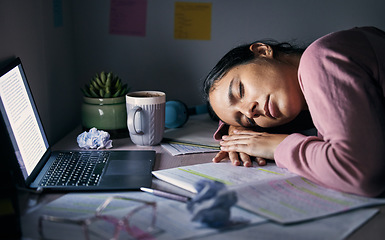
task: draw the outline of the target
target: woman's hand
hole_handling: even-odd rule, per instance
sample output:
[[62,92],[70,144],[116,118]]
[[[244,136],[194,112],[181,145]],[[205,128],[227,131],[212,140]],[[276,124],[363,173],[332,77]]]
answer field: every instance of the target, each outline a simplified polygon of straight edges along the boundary
[[[244,153],[222,151],[221,151],[213,158],[213,162],[217,163],[223,161],[221,160],[229,159],[232,163],[233,165],[237,166],[241,165],[242,162],[244,166],[248,167],[252,166],[252,158],[248,155]],[[230,125],[228,130],[228,134],[230,135],[234,134],[234,131],[241,130],[246,130],[245,128],[238,126],[234,126]],[[263,159],[259,159],[261,160],[257,163],[260,165],[265,165],[266,163],[267,162]]]
[[[237,166],[241,165],[242,162],[244,167],[248,167],[252,166],[252,162],[254,158],[260,166],[266,165],[266,160],[262,158],[258,157],[251,157],[247,154],[242,152],[230,151],[231,152],[225,151],[221,151],[213,158],[213,162],[219,162],[223,160],[228,159],[233,163],[233,165]],[[244,130],[248,130],[244,128],[236,126],[229,126],[229,128],[228,132],[230,136],[236,133],[233,132],[235,132]]]
[[[222,161],[226,159],[229,159],[232,163],[233,165],[238,166],[242,164],[243,166],[247,167],[251,167],[252,165],[252,160],[255,158],[250,156],[244,153],[222,151],[221,151],[213,158],[213,162],[217,163]],[[258,157],[254,160],[261,166],[266,165],[266,160],[262,158],[258,158]]]
[[265,159],[274,159],[274,152],[276,148],[288,135],[284,134],[273,134],[257,132],[250,130],[241,130],[235,129],[232,134],[227,136],[223,136],[221,143],[221,150],[213,160],[214,162],[218,162],[228,157],[234,165],[240,165],[240,161],[242,161],[244,166],[251,166],[250,156],[256,157],[257,162],[261,165],[265,165]]

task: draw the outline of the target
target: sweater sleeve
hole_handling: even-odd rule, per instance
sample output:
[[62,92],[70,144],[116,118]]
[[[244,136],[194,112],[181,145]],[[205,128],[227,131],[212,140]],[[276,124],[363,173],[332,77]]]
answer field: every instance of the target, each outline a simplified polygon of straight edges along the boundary
[[222,136],[227,135],[228,135],[228,131],[229,127],[228,125],[221,121],[219,121],[217,130],[215,132],[213,135],[213,138],[216,140],[221,140]]
[[[383,68],[385,61],[379,63],[379,54],[385,55],[384,48],[376,45],[375,41],[385,43],[385,38],[382,31],[377,36],[365,33],[359,29],[341,32],[328,35],[310,45],[302,56],[298,74],[301,87],[319,135],[308,137],[298,134],[289,135],[277,148],[274,157],[278,167],[282,167],[307,178],[318,184],[341,191],[368,196],[376,196],[383,192],[385,187],[385,120],[384,89]],[[370,37],[376,40],[371,42]]]

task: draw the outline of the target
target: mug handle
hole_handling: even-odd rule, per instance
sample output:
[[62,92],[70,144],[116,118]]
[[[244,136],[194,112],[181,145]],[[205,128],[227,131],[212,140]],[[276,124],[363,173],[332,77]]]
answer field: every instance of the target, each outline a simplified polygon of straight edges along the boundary
[[[130,133],[137,135],[143,135],[144,133],[142,130],[142,126],[141,126],[143,115],[141,114],[142,108],[137,106],[135,106],[135,107],[129,110],[127,121],[128,129]],[[139,117],[139,127],[138,129],[135,125],[135,118],[137,113],[139,114],[138,119]]]

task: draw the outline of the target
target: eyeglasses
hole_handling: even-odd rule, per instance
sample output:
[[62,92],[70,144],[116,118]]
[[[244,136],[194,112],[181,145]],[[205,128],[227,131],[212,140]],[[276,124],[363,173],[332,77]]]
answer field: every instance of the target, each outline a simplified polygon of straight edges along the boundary
[[[122,230],[125,230],[126,235],[123,239],[154,239],[156,235],[161,234],[162,230],[156,227],[156,202],[152,202],[120,196],[110,196],[102,204],[98,206],[94,213],[91,217],[83,218],[67,218],[44,215],[40,216],[38,225],[40,237],[44,239],[55,239],[55,229],[52,224],[59,224],[63,225],[61,229],[63,232],[65,224],[80,227],[86,240],[97,239],[119,239],[122,235]],[[108,207],[112,201],[130,201],[130,204],[127,204],[128,212],[124,212],[120,209],[113,209],[112,206]],[[50,227],[44,227],[48,222],[51,222]],[[63,237],[68,239],[68,236],[61,236]]]

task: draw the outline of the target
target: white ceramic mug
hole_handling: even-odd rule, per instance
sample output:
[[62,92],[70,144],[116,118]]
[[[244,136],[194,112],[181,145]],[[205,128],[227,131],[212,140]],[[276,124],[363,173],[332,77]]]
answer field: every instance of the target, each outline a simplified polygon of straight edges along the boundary
[[162,141],[165,125],[165,112],[166,94],[158,91],[139,91],[126,94],[127,125],[132,142],[137,145],[146,146],[158,145]]

